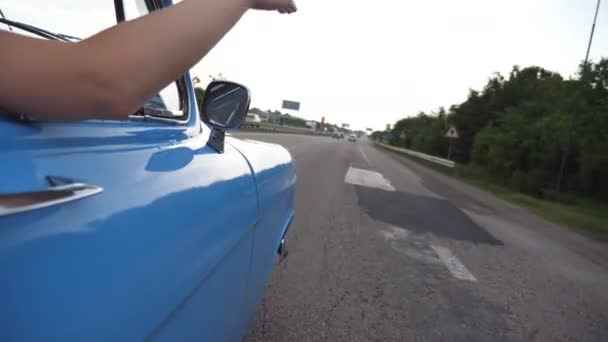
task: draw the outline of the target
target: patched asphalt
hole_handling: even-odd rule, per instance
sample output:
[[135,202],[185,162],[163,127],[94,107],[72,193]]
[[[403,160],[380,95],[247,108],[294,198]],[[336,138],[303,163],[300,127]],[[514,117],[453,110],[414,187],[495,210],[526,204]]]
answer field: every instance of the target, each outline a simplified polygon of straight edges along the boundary
[[501,245],[502,243],[473,221],[457,207],[447,200],[439,198],[419,195],[405,192],[388,192],[377,189],[357,186],[356,190],[361,210],[368,214],[372,219],[408,229],[418,233],[431,233],[439,237],[494,245]]

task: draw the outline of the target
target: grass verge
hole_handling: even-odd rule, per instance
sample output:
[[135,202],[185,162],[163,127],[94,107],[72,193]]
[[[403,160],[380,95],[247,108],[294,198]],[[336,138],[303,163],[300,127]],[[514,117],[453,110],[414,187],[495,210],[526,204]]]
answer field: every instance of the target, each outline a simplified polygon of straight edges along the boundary
[[474,175],[469,172],[465,172],[459,167],[451,169],[408,155],[402,154],[391,150],[383,149],[387,151],[409,159],[447,175],[457,178],[469,184],[477,187],[493,194],[499,198],[514,204],[527,208],[539,216],[555,223],[575,229],[590,235],[595,238],[608,241],[608,204],[592,201],[587,199],[569,195],[567,203],[542,199],[511,190],[504,186],[492,182]]

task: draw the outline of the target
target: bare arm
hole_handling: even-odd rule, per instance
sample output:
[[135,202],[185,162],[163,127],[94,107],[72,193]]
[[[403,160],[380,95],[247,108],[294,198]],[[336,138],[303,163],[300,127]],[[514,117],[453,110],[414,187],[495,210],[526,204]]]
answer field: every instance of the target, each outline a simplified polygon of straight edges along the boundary
[[249,8],[276,10],[282,13],[290,13],[296,10],[292,0],[185,0],[178,4],[138,19],[120,24],[78,43],[68,43],[40,40],[0,31],[2,76],[0,80],[0,107],[10,111],[30,115],[36,118],[56,120],[111,119],[125,119],[151,97],[203,58],[234,25]]

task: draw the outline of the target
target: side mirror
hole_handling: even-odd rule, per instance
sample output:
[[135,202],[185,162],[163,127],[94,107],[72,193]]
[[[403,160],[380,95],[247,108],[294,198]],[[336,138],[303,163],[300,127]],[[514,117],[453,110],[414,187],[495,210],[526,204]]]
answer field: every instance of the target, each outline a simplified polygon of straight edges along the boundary
[[201,104],[200,111],[203,121],[213,128],[208,144],[220,153],[224,152],[224,144],[225,132],[228,130],[238,129],[245,119],[249,109],[251,97],[249,89],[246,87],[236,83],[225,81],[212,81],[206,89],[204,98]]

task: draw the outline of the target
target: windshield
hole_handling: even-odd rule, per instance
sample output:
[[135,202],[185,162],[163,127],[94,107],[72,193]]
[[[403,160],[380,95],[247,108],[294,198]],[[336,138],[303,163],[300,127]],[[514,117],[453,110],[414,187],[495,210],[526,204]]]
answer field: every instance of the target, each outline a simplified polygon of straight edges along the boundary
[[[48,1],[46,0],[2,0],[0,7],[6,19],[26,23],[56,33],[60,33],[81,38],[86,38],[104,29],[116,24],[116,19],[113,1],[108,0],[98,1],[63,0]],[[0,24],[0,29],[7,30],[9,29],[7,25]],[[37,36],[26,33],[20,30],[16,32],[24,34],[40,38]]]

